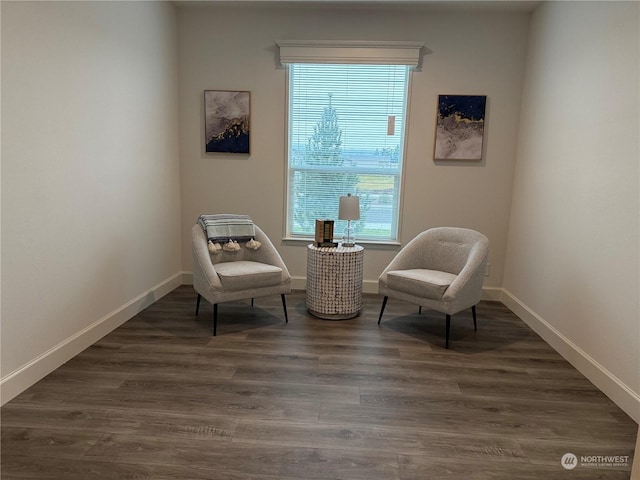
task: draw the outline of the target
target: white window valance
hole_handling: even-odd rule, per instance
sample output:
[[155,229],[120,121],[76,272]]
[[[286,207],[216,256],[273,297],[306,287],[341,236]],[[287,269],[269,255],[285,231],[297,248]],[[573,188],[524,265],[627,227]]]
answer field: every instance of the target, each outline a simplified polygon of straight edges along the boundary
[[390,41],[385,42],[365,41],[303,41],[281,40],[275,42],[279,48],[281,64],[303,63],[326,64],[370,64],[407,65],[415,68],[420,64],[421,52],[424,43],[418,42]]

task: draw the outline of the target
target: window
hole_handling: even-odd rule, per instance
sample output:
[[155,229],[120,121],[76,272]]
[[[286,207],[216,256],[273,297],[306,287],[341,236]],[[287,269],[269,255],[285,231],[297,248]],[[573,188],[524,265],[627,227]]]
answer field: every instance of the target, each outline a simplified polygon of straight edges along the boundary
[[287,237],[314,237],[315,219],[335,219],[336,238],[340,237],[346,222],[337,220],[339,196],[350,193],[360,197],[361,219],[353,223],[358,241],[397,241],[407,99],[410,69],[409,65],[371,64],[337,64],[293,63],[288,66],[288,174]]

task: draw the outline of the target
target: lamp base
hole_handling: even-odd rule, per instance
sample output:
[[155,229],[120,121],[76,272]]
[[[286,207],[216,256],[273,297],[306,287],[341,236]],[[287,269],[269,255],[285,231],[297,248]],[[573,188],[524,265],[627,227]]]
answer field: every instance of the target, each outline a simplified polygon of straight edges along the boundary
[[355,244],[355,230],[351,224],[351,220],[348,220],[347,226],[344,231],[342,239],[342,246],[347,247],[353,247]]

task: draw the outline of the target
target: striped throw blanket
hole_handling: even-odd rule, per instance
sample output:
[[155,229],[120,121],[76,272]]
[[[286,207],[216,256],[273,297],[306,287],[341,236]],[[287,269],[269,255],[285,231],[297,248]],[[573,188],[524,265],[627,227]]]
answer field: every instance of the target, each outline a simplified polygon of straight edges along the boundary
[[205,232],[208,239],[213,242],[225,242],[232,240],[239,242],[245,242],[250,240],[255,237],[255,230],[253,222],[249,216],[245,215],[223,214],[215,214],[213,215],[199,215],[198,222]]

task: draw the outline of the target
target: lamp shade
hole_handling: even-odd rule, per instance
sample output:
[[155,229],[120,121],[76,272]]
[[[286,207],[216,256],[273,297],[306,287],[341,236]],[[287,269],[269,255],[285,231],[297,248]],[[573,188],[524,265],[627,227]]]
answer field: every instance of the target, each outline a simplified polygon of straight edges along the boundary
[[340,196],[339,201],[339,220],[357,220],[360,218],[360,214],[359,197],[349,194],[346,196]]

